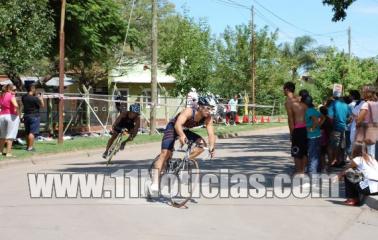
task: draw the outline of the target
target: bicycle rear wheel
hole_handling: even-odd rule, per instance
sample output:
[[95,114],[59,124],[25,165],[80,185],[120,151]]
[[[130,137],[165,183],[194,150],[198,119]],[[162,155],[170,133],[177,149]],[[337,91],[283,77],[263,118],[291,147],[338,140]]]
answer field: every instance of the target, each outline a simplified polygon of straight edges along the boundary
[[107,163],[106,165],[108,166],[111,162],[111,161],[114,156],[119,150],[122,138],[122,134],[118,134],[117,138],[114,141],[108,150]]

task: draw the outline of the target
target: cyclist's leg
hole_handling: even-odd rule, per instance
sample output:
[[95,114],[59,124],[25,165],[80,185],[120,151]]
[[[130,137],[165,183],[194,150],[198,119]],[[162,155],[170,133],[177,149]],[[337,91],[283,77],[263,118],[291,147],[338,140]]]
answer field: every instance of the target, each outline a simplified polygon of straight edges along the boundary
[[156,191],[159,189],[159,177],[160,173],[164,166],[167,160],[172,156],[172,152],[174,147],[176,136],[174,128],[172,124],[168,124],[168,125],[164,133],[164,134],[161,147],[161,154],[160,152],[159,158],[155,163],[155,174],[153,174],[152,184],[151,186],[151,190]]
[[117,138],[118,134],[117,132],[113,132],[112,136],[111,137],[108,141],[105,152],[106,152],[107,154],[108,150],[113,143],[116,138]]
[[[188,140],[192,141],[196,143],[196,145],[200,145],[206,147],[206,141],[199,135],[188,130],[184,131],[184,132]],[[193,160],[198,156],[204,151],[204,149],[200,147],[195,147],[192,151],[189,157],[189,159]]]
[[108,153],[108,151],[110,147],[113,143],[117,137],[118,135],[121,131],[121,130],[118,126],[114,126],[112,130],[112,135],[110,139],[108,141],[105,152],[103,154],[103,158],[106,158]]
[[123,134],[123,136],[127,136],[127,138],[123,141],[122,142],[120,146],[120,150],[124,150],[126,144],[128,139],[129,133],[128,135],[128,131],[125,131]]
[[158,159],[155,163],[154,168],[154,169],[152,172],[152,179],[151,190],[154,191],[158,191],[159,189],[159,180],[160,174],[162,170],[165,165],[167,160],[171,157],[172,153],[172,151],[166,149],[162,149]]

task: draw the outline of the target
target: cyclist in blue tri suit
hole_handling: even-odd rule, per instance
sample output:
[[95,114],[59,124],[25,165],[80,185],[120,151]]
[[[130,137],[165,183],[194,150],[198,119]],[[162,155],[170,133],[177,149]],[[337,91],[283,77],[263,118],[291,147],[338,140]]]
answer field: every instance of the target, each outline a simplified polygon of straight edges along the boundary
[[[215,136],[213,125],[213,120],[211,114],[212,110],[215,108],[216,104],[215,100],[208,96],[198,98],[198,106],[185,108],[183,111],[170,121],[166,127],[162,141],[160,157],[155,164],[155,168],[160,172],[166,162],[172,154],[176,139],[179,139],[181,145],[183,145],[189,140],[199,145],[205,146],[207,145],[204,139],[196,133],[190,131],[189,129],[204,125],[207,129],[210,153],[212,157],[214,156]],[[158,191],[159,187],[159,177],[157,173],[157,176],[153,176],[153,181],[151,185],[151,191]],[[204,151],[203,148],[197,147],[193,149],[193,150],[189,158],[194,159]]]

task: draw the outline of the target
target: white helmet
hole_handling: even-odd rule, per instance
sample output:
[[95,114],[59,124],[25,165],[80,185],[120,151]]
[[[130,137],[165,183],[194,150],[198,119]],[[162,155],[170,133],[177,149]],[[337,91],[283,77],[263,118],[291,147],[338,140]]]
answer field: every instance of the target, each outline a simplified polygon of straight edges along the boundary
[[210,96],[201,96],[200,98],[199,96],[198,103],[200,105],[214,107],[216,106],[216,103],[214,99]]

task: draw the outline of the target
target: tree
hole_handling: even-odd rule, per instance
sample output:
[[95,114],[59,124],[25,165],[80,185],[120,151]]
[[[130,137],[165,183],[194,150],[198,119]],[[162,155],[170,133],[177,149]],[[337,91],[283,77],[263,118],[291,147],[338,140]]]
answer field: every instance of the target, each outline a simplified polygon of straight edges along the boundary
[[172,93],[176,95],[182,94],[186,95],[189,91],[191,87],[195,87],[198,91],[203,92],[208,91],[210,77],[212,73],[213,61],[212,40],[210,36],[210,30],[206,22],[201,22],[196,23],[193,19],[176,15],[177,16],[172,16],[167,20],[166,24],[160,27],[161,31],[165,33],[160,35],[161,48],[159,49],[161,63],[167,66],[166,74],[174,75],[176,78],[176,87]]
[[348,55],[333,48],[330,48],[327,53],[322,56],[320,56],[314,68],[310,72],[310,74],[314,80],[314,84],[319,92],[317,101],[320,102],[325,97],[330,95],[333,84],[338,83],[343,85],[346,92],[352,89],[360,90],[362,86],[368,84],[374,84],[374,83],[378,77],[378,61],[376,58],[364,59],[360,59],[353,56],[350,60]]
[[20,75],[31,68],[34,64],[45,56],[49,52],[51,40],[55,32],[51,12],[48,7],[48,0],[0,0],[0,65],[2,70],[11,80],[16,86],[21,87]]
[[[278,105],[278,102],[283,102],[284,96],[282,90],[283,85],[290,77],[290,68],[288,64],[283,63],[281,53],[277,43],[278,35],[278,30],[269,33],[269,28],[265,27],[256,33],[257,39],[257,74],[256,97],[257,103],[265,105]],[[258,114],[271,114],[272,109],[266,109],[262,108],[258,109]]]
[[344,20],[347,14],[346,13],[347,8],[354,2],[357,0],[324,0],[322,1],[324,5],[328,5],[332,6],[332,10],[334,11],[334,15],[332,19],[332,20],[336,22],[337,21]]
[[[112,0],[89,0],[85,1],[75,0],[68,0],[66,8],[66,22],[65,26],[66,38],[66,47],[67,69],[76,73],[81,83],[86,86],[94,85],[100,80],[107,79],[108,73],[117,63],[117,54],[120,50],[124,39],[127,23],[123,16],[122,5]],[[59,30],[60,18],[60,0],[50,0],[50,5],[53,10],[53,14],[55,21],[55,28]],[[129,34],[128,43],[133,46],[139,45],[139,41],[136,29],[132,29]],[[55,47],[51,53],[51,58],[54,59],[58,53],[58,39],[56,35],[53,45]]]
[[316,58],[315,54],[315,50],[310,47],[316,41],[308,36],[303,36],[301,37],[297,37],[292,44],[288,43],[284,43],[281,48],[283,57],[285,62],[289,64],[291,71],[292,77],[292,81],[296,80],[298,76],[298,70],[303,68],[306,72],[310,69],[315,62]]
[[246,25],[239,25],[234,27],[236,28],[227,27],[221,36],[216,42],[216,60],[215,71],[212,83],[217,93],[225,97],[230,97],[236,94],[244,92],[246,89],[250,89],[250,83],[251,75],[250,70],[251,66],[250,49],[251,49],[250,42],[250,28]]
[[[132,37],[133,35],[137,36],[138,45],[133,45],[128,41],[128,48],[124,49],[124,54],[128,58],[121,64],[127,64],[131,61],[132,62],[146,61],[145,60],[150,58],[151,53],[151,49],[150,45],[151,37],[152,20],[151,15],[151,0],[136,0],[135,3],[133,13],[131,19],[130,19],[130,15],[132,6],[132,0],[126,2],[123,0],[118,0],[123,6],[125,19],[130,20],[130,29],[128,38]],[[164,27],[168,18],[168,23],[170,17],[175,15],[175,9],[174,5],[167,0],[158,0],[158,31],[159,37],[168,29]],[[164,47],[164,43],[159,42],[159,49]]]
[[[246,25],[240,25],[233,28],[228,27],[216,41],[215,64],[215,72],[212,79],[212,87],[216,93],[224,97],[230,97],[236,94],[250,93],[251,85],[251,34],[250,27]],[[288,64],[282,64],[280,60],[280,51],[276,43],[278,35],[276,31],[270,32],[267,26],[256,32],[256,56],[257,61],[256,93],[256,102],[259,104],[273,104],[276,99],[280,101],[283,97],[282,92],[282,86],[285,81],[290,78]],[[264,113],[261,108],[257,110],[259,114]]]

